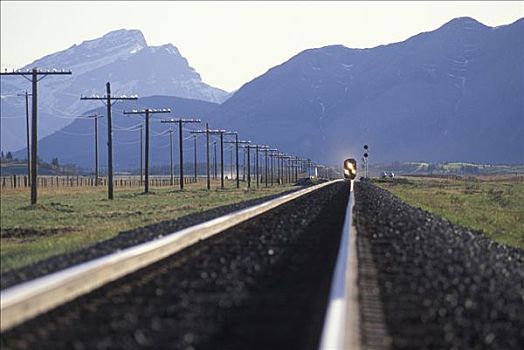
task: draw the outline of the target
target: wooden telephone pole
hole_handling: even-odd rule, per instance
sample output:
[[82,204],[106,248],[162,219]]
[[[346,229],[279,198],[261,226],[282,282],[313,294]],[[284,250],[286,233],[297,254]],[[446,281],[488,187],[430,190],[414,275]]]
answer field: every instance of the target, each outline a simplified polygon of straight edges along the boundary
[[[180,189],[184,189],[184,164],[183,141],[183,124],[190,123],[199,123],[202,121],[199,119],[186,119],[180,118],[178,119],[162,120],[161,123],[177,123],[179,128],[179,149],[180,171]],[[195,175],[196,173],[196,152],[195,154]],[[195,142],[195,151],[196,149],[196,140]],[[196,174],[195,177],[196,179]]]
[[126,115],[143,115],[145,118],[145,178],[145,185],[144,192],[149,194],[149,164],[150,128],[149,124],[150,116],[153,114],[165,113],[169,113],[172,111],[169,109],[153,109],[145,108],[147,109],[140,110],[124,111],[123,114]]
[[[32,83],[32,112],[31,135],[31,166],[30,173],[31,181],[30,179],[31,187],[31,204],[34,205],[37,203],[37,163],[38,159],[37,150],[37,95],[38,97],[37,88],[37,82],[49,75],[72,75],[71,71],[59,71],[55,69],[51,70],[38,70],[36,67],[31,70],[23,71],[18,70],[10,72],[0,72],[0,76],[7,75],[17,75],[22,76]],[[32,76],[29,78],[26,76]]]
[[95,119],[94,120],[95,140],[95,186],[98,186],[99,178],[99,171],[98,150],[98,119],[104,116],[102,116],[95,113],[96,114],[85,116],[85,118]]
[[112,140],[112,105],[118,101],[125,100],[136,100],[139,98],[137,96],[133,96],[129,97],[125,96],[111,96],[111,89],[110,84],[108,81],[106,84],[106,96],[100,96],[96,95],[88,97],[84,96],[80,96],[80,100],[97,100],[101,101],[106,105],[107,109],[107,134],[108,142],[107,140],[108,152],[108,199],[111,200],[113,199],[113,163]]

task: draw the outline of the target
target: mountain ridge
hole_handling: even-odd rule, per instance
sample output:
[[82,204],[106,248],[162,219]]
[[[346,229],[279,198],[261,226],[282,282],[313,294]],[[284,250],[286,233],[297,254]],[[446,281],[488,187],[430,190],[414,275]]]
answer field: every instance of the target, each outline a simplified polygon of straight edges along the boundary
[[[65,68],[72,71],[71,76],[55,76],[39,81],[39,139],[69,124],[73,118],[90,109],[96,108],[99,104],[79,100],[80,95],[102,94],[107,81],[111,82],[113,93],[120,94],[145,96],[161,94],[221,103],[230,96],[226,91],[213,87],[203,82],[200,75],[181,54],[179,50],[171,43],[155,46],[148,45],[141,31],[123,29],[110,32],[101,37],[84,41],[78,45],[44,56],[23,67],[22,71],[36,67],[43,70]],[[2,76],[1,83],[2,96],[12,96],[1,100],[1,114],[11,118],[1,118],[1,149],[6,150],[15,150],[25,146],[25,132],[20,118],[25,115],[25,104],[23,99],[12,97],[31,87],[24,79]],[[121,70],[126,66],[126,71]]]
[[[378,160],[408,160],[419,159],[438,160],[461,159],[466,160],[524,162],[523,129],[523,81],[524,43],[523,18],[509,25],[490,27],[478,24],[479,31],[470,31],[471,20],[466,18],[448,22],[435,30],[418,34],[401,42],[364,49],[353,49],[340,45],[332,45],[303,51],[246,84],[233,96],[220,106],[217,113],[222,115],[226,127],[233,127],[233,121],[240,123],[239,130],[254,140],[261,138],[281,148],[291,144],[301,145],[291,149],[295,152],[302,150],[312,156],[323,157],[333,149],[342,158],[341,145],[345,145],[348,152],[355,154],[361,153],[356,145],[349,145],[344,139],[344,131],[351,125],[349,133],[357,144],[376,142],[380,155]],[[433,134],[438,134],[439,141],[430,148],[411,147],[403,141],[411,137],[415,146]],[[499,110],[505,112],[500,116],[510,127],[496,125],[487,114],[498,115]],[[478,141],[488,139],[487,134],[497,138],[507,151],[496,151],[495,143]],[[396,130],[396,140],[387,141],[388,132]],[[472,142],[469,148],[453,139],[453,135],[458,139]],[[399,128],[405,122],[412,135],[408,135]],[[266,129],[267,133],[257,135],[252,131]],[[288,120],[291,126],[283,126],[282,119]],[[308,132],[299,129],[309,123]],[[456,30],[461,30],[468,35],[457,35]],[[493,101],[493,106],[484,106],[487,101]],[[329,162],[336,162],[337,157],[331,156]],[[475,124],[475,115],[483,117]],[[414,136],[418,133],[425,136],[420,139]],[[313,141],[317,138],[323,139],[325,143]],[[423,98],[426,106],[416,101]],[[372,105],[385,105],[379,110]],[[433,122],[434,133],[428,131]],[[293,140],[293,133],[301,136]],[[510,104],[501,104],[503,98]],[[465,131],[466,124],[472,132]],[[279,119],[270,122],[267,118]],[[285,100],[287,105],[279,105]],[[475,138],[474,134],[483,135]]]
[[341,159],[351,156],[358,159],[363,143],[369,144],[371,161],[382,162],[413,160],[440,161],[458,160],[485,163],[524,163],[524,32],[524,18],[508,25],[491,27],[473,23],[469,17],[451,21],[432,31],[417,34],[401,42],[362,49],[352,49],[339,44],[304,50],[245,84],[223,103],[212,107],[195,116],[210,121],[211,126],[238,131],[241,138],[267,144],[293,154],[329,164],[338,164]]

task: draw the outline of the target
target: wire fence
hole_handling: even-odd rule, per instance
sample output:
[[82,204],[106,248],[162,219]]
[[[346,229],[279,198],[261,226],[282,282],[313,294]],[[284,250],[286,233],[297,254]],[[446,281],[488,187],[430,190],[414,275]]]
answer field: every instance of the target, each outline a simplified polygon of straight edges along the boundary
[[[95,176],[82,176],[39,176],[37,186],[42,188],[55,187],[53,188],[70,187],[76,187],[107,186],[107,177],[99,177],[97,184]],[[0,177],[0,185],[2,189],[30,188],[30,180],[27,175],[11,175]],[[139,187],[145,185],[145,180],[137,176],[116,176],[113,180],[114,187]],[[174,177],[172,182],[170,176],[150,176],[149,181],[150,186],[160,187],[161,186],[174,186],[180,184],[180,178]],[[192,177],[184,177],[184,184],[196,183],[200,179]]]
[[[42,188],[73,188],[84,187],[107,186],[107,177],[99,177],[97,184],[95,176],[69,175],[60,175],[58,176],[44,175],[37,178],[37,187]],[[273,175],[269,172],[266,179],[264,171],[260,171],[258,178],[259,187],[263,187],[267,183],[272,186],[274,185],[295,183],[299,179],[308,177],[306,173],[300,173],[296,174],[296,179],[294,172],[288,172],[277,174],[276,171]],[[30,178],[26,175],[11,175],[0,177],[0,188],[3,190],[30,188]],[[115,176],[113,180],[114,187],[125,188],[137,188],[145,185],[145,180],[143,176],[142,180],[139,175],[128,175],[126,176]],[[170,175],[149,175],[149,185],[152,187],[175,186],[180,185],[180,177],[174,177],[172,181]],[[184,176],[184,184],[189,184],[205,182],[207,178],[205,175],[199,174],[196,178],[193,176]],[[251,186],[255,188],[257,181],[257,177],[254,171],[250,174],[251,182]],[[239,175],[239,180],[244,183],[248,181],[246,173],[241,171]],[[236,175],[226,172],[224,176],[225,180],[236,180]],[[215,176],[211,171],[210,178],[213,182],[220,179],[220,173]]]

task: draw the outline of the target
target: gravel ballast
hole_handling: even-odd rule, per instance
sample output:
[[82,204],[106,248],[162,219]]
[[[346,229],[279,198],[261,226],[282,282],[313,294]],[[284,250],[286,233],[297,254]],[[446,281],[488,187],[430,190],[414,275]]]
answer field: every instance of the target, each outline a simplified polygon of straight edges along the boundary
[[338,182],[239,225],[209,239],[198,243],[168,258],[36,318],[1,335],[2,349],[187,349],[316,349],[318,345],[348,197],[347,183]]
[[[368,183],[356,183],[355,217],[358,234],[359,247],[368,246],[374,265],[390,344],[379,348],[408,349],[524,349],[524,254],[522,250],[497,244],[479,232],[470,230],[410,206],[388,192]],[[366,320],[373,311],[361,305],[362,320]],[[363,330],[364,342],[374,336],[372,331]],[[359,261],[367,253],[359,249]],[[360,293],[367,293],[361,288]]]
[[102,241],[70,253],[54,256],[30,265],[3,273],[0,280],[0,288],[4,289],[35,278],[70,267],[74,265],[107,255],[138,244],[143,243],[203,222],[252,206],[256,205],[303,188],[297,186],[297,189],[277,194],[251,200],[218,207],[201,212],[197,212],[172,220],[168,220],[132,230],[122,232],[110,239]]

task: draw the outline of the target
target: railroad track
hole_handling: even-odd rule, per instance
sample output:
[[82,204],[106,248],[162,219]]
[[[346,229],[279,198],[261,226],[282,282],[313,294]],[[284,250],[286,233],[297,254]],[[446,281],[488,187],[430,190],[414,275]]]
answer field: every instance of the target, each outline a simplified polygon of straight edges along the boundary
[[341,348],[358,343],[358,324],[352,316],[358,308],[355,290],[351,288],[356,280],[355,239],[351,232],[353,198],[348,200],[349,185],[341,180],[304,189],[247,209],[194,226],[156,240],[25,283],[2,291],[2,345],[6,348],[94,348],[141,348],[145,347],[254,349],[285,348],[315,349],[320,345],[321,349]]
[[[408,205],[390,194],[367,183],[357,183],[355,195],[349,193],[347,183],[340,181],[306,189],[179,232],[174,235],[123,251],[119,256],[134,268],[124,272],[112,266],[119,259],[106,257],[74,268],[88,273],[79,280],[72,278],[65,271],[2,291],[2,349],[108,349],[112,348],[239,349],[367,349],[375,350],[424,348],[475,349],[522,349],[524,345],[524,257],[522,250],[496,244],[479,232],[471,231]],[[70,279],[72,287],[64,287],[65,296],[50,282]],[[33,295],[39,289],[50,299],[41,303]],[[146,256],[157,249],[162,253],[155,259]],[[103,276],[104,286],[93,276]],[[172,247],[163,252],[163,242]]]

